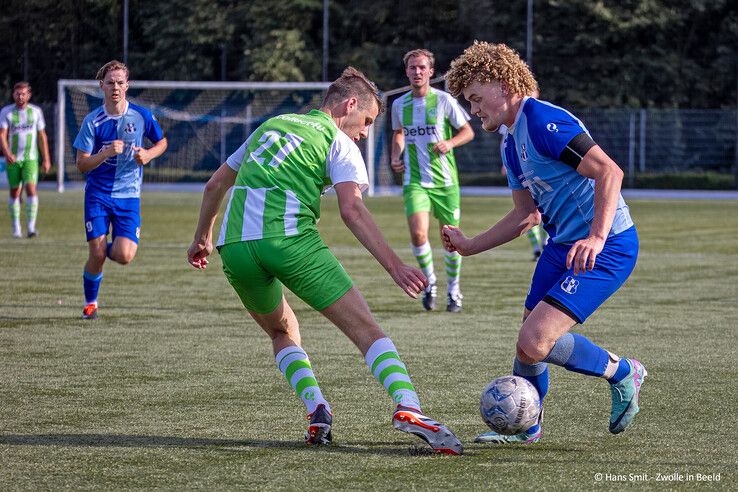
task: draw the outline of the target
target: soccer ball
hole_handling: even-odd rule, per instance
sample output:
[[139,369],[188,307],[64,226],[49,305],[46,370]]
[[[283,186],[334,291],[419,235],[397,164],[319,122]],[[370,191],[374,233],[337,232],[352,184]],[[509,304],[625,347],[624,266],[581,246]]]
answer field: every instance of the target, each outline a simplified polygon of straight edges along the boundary
[[481,394],[480,411],[483,420],[492,430],[500,434],[507,435],[517,434],[526,430],[535,424],[541,409],[540,397],[534,386],[524,378],[510,375],[497,378],[490,383]]

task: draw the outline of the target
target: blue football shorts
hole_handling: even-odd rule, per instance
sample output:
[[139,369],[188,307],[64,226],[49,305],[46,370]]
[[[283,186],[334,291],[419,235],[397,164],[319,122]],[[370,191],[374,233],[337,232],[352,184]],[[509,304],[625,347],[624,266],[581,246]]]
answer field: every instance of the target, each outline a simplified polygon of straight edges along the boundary
[[85,228],[87,241],[108,234],[112,222],[112,240],[119,236],[127,238],[138,244],[139,240],[141,222],[140,217],[140,198],[112,198],[108,196],[90,195],[85,193]]
[[596,256],[594,269],[577,275],[573,274],[573,268],[566,269],[566,257],[572,245],[548,242],[537,264],[531,283],[531,287],[525,302],[525,307],[531,311],[542,299],[570,315],[577,323],[582,323],[625,282],[634,269],[638,255],[639,243],[635,225],[625,231],[608,238],[602,251]]

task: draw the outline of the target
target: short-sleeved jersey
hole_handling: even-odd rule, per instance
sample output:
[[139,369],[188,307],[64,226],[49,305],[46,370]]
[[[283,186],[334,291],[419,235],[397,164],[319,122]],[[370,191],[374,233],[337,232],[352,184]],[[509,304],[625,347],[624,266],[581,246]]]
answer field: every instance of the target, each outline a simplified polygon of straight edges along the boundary
[[227,159],[226,164],[238,173],[226,209],[217,244],[221,246],[229,243],[268,238],[295,236],[315,229],[320,216],[320,198],[325,187],[342,182],[356,182],[363,190],[368,187],[368,179],[365,163],[358,147],[346,134],[339,130],[330,115],[318,110],[313,110],[306,114],[286,114],[273,117],[257,128],[241,147]]
[[448,93],[430,87],[425,97],[414,98],[411,91],[396,99],[392,105],[392,130],[403,129],[405,140],[404,162],[405,166],[403,185],[418,184],[425,188],[446,187],[458,184],[458,174],[453,150],[445,154],[440,154],[430,151],[437,142],[452,138],[452,127],[458,129],[468,122],[469,116],[455,99]]
[[[502,160],[507,169],[508,183],[512,190],[528,189],[543,217],[544,227],[554,243],[569,244],[588,237],[594,215],[594,181],[578,173],[574,168],[560,160],[562,152],[574,137],[582,133],[590,134],[581,121],[567,111],[550,103],[531,98],[525,98],[513,124],[506,133],[502,145]],[[609,235],[615,235],[633,226],[628,207],[620,194],[613,223]]]
[[143,166],[137,164],[134,158],[133,146],[142,147],[144,136],[155,144],[163,138],[161,127],[152,113],[143,107],[128,102],[124,111],[121,115],[109,115],[102,105],[87,115],[73,144],[74,148],[92,155],[97,153],[105,146],[116,140],[122,140],[125,148],[121,154],[108,158],[97,167],[86,173],[86,192],[116,198],[134,198],[140,196],[143,173]]
[[20,109],[14,104],[3,107],[0,111],[0,128],[8,130],[8,142],[10,152],[16,156],[16,160],[28,161],[29,160],[38,160],[38,153],[37,136],[38,132],[45,129],[45,122],[43,113],[38,106],[28,103],[24,109]]

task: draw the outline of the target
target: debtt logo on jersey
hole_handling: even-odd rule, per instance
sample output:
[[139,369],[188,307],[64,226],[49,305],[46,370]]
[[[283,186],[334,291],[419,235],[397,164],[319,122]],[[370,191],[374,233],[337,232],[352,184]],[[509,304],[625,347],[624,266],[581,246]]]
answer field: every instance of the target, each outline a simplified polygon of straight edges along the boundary
[[559,131],[557,125],[554,123],[548,123],[546,127],[549,132],[557,132]]
[[572,294],[576,293],[578,285],[579,285],[579,281],[575,279],[571,276],[567,276],[561,284],[561,289],[568,294]]

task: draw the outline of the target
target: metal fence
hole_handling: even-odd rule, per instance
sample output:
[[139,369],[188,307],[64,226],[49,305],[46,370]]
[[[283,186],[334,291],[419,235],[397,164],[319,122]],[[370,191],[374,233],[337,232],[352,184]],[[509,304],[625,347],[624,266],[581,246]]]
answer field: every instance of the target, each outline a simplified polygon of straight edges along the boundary
[[[589,130],[594,140],[619,164],[626,174],[626,186],[630,177],[647,173],[715,172],[729,174],[736,173],[738,136],[736,109],[581,109],[571,108],[571,112],[579,118]],[[471,122],[476,134],[474,141],[455,149],[460,174],[467,175],[498,172],[502,165],[499,148],[501,136],[484,132],[476,117]],[[393,179],[389,167],[390,145],[392,132],[389,117],[385,117],[377,123],[382,125],[378,156],[378,182],[380,186],[390,184]]]
[[[735,109],[578,109],[574,108],[570,111],[581,119],[599,145],[619,164],[626,174],[626,186],[629,177],[651,173],[675,173],[708,171],[729,174],[736,174],[738,135],[737,114]],[[472,142],[455,150],[460,173],[467,175],[499,172],[502,164],[499,149],[500,139],[499,135],[484,132],[476,117],[471,122],[477,136]],[[391,130],[390,116],[386,113],[377,122],[375,148],[375,171],[377,186],[393,185],[394,181],[389,165]],[[56,104],[40,104],[44,112],[50,149],[54,153],[55,146]]]

